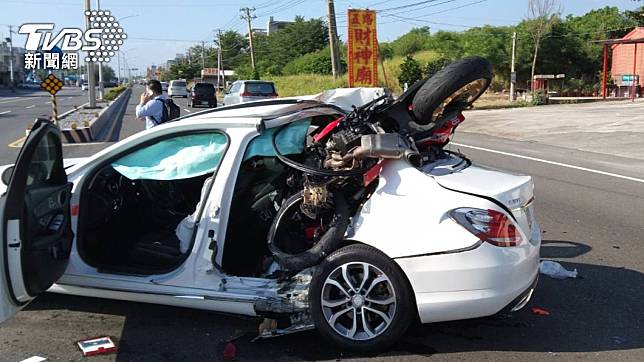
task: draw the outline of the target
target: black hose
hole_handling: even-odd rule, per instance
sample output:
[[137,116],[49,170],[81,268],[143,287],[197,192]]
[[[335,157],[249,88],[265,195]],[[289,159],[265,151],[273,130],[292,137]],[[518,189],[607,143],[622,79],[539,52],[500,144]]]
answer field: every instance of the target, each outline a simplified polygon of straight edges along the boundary
[[288,271],[299,271],[318,264],[323,258],[339,248],[349,223],[350,211],[349,205],[342,194],[338,192],[333,194],[334,204],[334,218],[329,227],[314,246],[303,252],[296,254],[290,254],[283,251],[276,245],[275,240],[276,235],[282,221],[288,210],[300,204],[303,199],[303,191],[295,194],[285,201],[278,211],[269,230],[267,242],[270,251],[279,265]]
[[286,124],[278,128],[274,133],[271,140],[273,149],[278,159],[287,165],[302,172],[318,176],[347,177],[362,176],[369,168],[365,168],[350,170],[328,170],[315,168],[299,163],[288,158],[281,154],[278,149],[275,141],[277,136],[288,124]]

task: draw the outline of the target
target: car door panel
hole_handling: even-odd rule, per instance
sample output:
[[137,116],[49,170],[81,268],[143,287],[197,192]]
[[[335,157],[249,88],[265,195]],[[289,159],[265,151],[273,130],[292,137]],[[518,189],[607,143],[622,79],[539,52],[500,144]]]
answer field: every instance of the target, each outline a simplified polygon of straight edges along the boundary
[[59,262],[68,258],[73,238],[69,225],[71,217],[69,204],[73,185],[69,182],[64,185],[33,189],[26,192],[25,197],[26,210],[30,210],[25,214],[25,237],[22,246],[26,261],[23,265],[24,273],[34,276],[28,279],[27,286],[28,295],[36,295],[48,289],[51,284],[50,276],[39,273],[38,269],[45,268],[51,273],[62,275],[67,264]]
[[74,235],[71,226],[70,202],[73,184],[68,182],[62,159],[62,148],[60,131],[57,126],[45,120],[38,120],[33,127],[18,156],[5,193],[0,200],[0,223],[2,242],[0,260],[2,277],[0,277],[0,323],[9,318],[19,309],[40,293],[46,290],[59,279],[67,267]]

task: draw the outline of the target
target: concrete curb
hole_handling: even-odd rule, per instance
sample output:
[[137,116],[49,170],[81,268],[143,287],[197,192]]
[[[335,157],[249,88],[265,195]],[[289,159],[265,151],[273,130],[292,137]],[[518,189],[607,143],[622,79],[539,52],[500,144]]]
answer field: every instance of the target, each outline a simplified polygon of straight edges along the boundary
[[[110,122],[115,115],[119,114],[123,107],[127,106],[132,91],[131,88],[126,88],[115,100],[108,104],[108,106],[101,110],[97,117],[93,118],[86,127],[74,127],[61,130],[65,143],[80,143],[96,141],[96,137],[106,125],[110,125]],[[70,113],[72,112],[66,112],[66,115]]]

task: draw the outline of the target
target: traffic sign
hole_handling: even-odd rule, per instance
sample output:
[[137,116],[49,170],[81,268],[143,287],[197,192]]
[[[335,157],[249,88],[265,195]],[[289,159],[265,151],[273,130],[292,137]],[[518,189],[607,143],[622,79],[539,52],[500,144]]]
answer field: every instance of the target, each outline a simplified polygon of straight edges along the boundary
[[53,74],[49,74],[47,78],[40,84],[41,88],[47,91],[48,92],[53,96],[59,91],[61,90],[63,86],[63,82],[55,76]]

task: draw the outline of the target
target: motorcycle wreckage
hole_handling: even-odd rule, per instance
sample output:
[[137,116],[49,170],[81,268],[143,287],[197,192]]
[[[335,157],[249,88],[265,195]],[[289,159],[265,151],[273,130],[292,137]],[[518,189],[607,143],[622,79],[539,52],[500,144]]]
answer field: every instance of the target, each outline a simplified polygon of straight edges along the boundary
[[493,76],[491,64],[483,58],[469,57],[450,64],[432,76],[417,82],[396,99],[387,94],[359,107],[322,127],[312,134],[304,153],[304,159],[295,160],[281,154],[275,140],[281,128],[273,134],[272,147],[279,160],[291,167],[294,171],[287,180],[288,192],[274,218],[267,237],[268,248],[281,270],[294,273],[315,265],[341,246],[351,218],[369,198],[377,186],[376,180],[386,159],[404,159],[414,167],[420,167],[425,163],[435,161],[449,153],[444,148],[455,129],[464,119],[462,111],[470,107],[488,87]]

